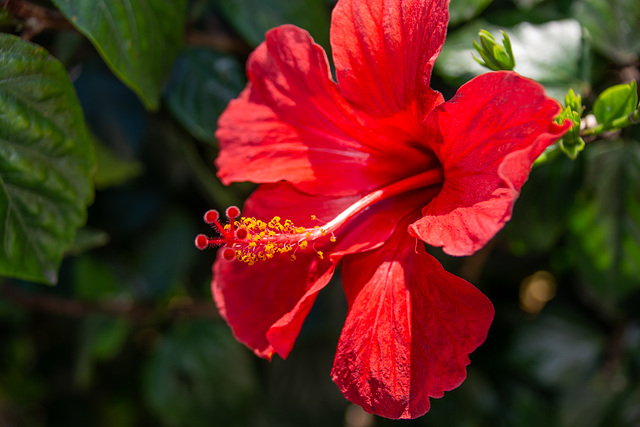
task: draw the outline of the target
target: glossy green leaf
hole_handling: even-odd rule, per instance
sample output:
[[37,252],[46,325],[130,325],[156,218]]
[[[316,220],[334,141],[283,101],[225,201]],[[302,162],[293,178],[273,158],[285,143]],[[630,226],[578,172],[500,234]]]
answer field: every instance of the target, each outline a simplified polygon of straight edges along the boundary
[[493,0],[459,0],[451,2],[449,8],[450,18],[449,25],[454,26],[468,21],[472,19],[482,12]]
[[176,63],[167,94],[168,105],[173,114],[189,132],[200,140],[213,143],[215,139],[214,134],[218,117],[226,107],[229,101],[239,95],[245,85],[245,76],[244,67],[233,57],[202,48],[189,48],[181,55]]
[[574,208],[570,221],[571,237],[569,241],[574,263],[583,280],[602,302],[614,302],[621,299],[640,288],[640,188],[637,184],[640,180],[640,146],[636,141],[624,142],[619,141],[606,144],[596,145],[585,151],[584,155],[587,161],[587,182]]
[[57,271],[63,255],[73,241],[78,227],[85,221],[87,205],[92,198],[91,174],[94,164],[94,154],[81,109],[70,81],[63,67],[42,48],[6,34],[0,34],[0,234],[2,241],[0,248],[0,275],[9,276],[53,284],[57,281]]
[[637,31],[640,27],[640,3],[636,0],[578,0],[573,3],[572,14],[588,31],[592,40],[594,47],[602,54],[622,64],[628,64],[638,60],[640,53],[640,38]]
[[305,29],[310,33],[316,42],[327,48],[329,39],[329,29],[330,25],[329,18],[330,11],[324,0],[215,0],[218,7],[235,30],[243,36],[249,44],[256,46],[264,40],[266,31],[277,26],[285,24],[293,24]]
[[572,88],[580,92],[585,83],[582,79],[584,62],[582,33],[581,28],[577,21],[571,20],[553,21],[538,26],[525,22],[511,28],[500,28],[479,20],[466,25],[447,37],[444,48],[435,65],[436,72],[453,84],[460,85],[473,77],[488,71],[473,60],[475,50],[472,43],[482,28],[493,34],[498,34],[501,29],[509,35],[516,63],[515,71],[544,85],[550,95],[558,99],[563,99],[568,90]]
[[634,112],[638,106],[637,82],[633,81],[629,84],[622,84],[613,86],[608,88],[599,95],[593,105],[593,112],[599,124],[604,124],[610,122],[616,119],[624,117]]
[[177,54],[183,43],[186,8],[186,0],[51,0],[77,29],[89,39],[115,74],[139,96],[147,108],[156,109],[159,103],[160,95]]

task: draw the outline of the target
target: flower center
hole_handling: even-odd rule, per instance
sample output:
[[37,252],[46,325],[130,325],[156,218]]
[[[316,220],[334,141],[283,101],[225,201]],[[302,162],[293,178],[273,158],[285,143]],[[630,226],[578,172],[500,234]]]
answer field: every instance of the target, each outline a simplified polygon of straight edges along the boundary
[[[223,246],[223,257],[228,260],[237,259],[252,265],[256,262],[273,258],[276,254],[291,252],[290,259],[295,260],[295,253],[299,250],[304,250],[311,246],[322,260],[324,256],[323,252],[315,249],[315,243],[325,240],[336,242],[334,233],[343,225],[365,209],[378,202],[403,193],[422,188],[441,185],[445,176],[441,168],[435,168],[394,183],[369,193],[343,211],[332,220],[321,227],[317,226],[309,228],[295,226],[291,220],[282,221],[278,215],[267,222],[251,217],[241,217],[239,209],[233,205],[224,212],[228,220],[227,224],[221,224],[219,213],[215,210],[206,211],[204,221],[214,227],[220,237],[209,237],[203,234],[196,235],[195,246],[202,250],[212,246]],[[315,216],[311,214],[311,219],[316,220]]]

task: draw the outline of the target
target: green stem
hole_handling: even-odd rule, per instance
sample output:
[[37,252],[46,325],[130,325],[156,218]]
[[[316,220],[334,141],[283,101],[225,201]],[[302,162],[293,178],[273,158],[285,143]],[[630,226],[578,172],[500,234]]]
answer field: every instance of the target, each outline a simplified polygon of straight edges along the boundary
[[640,109],[637,109],[632,113],[624,117],[619,118],[611,122],[607,123],[601,124],[592,128],[586,129],[581,132],[581,136],[585,136],[598,135],[612,129],[619,129],[636,124],[640,123]]

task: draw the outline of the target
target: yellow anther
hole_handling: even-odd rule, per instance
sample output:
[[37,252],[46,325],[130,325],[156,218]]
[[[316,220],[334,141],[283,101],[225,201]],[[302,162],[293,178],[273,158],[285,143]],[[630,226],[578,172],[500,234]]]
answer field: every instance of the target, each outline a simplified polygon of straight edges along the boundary
[[331,242],[336,242],[336,240],[337,240],[335,236],[331,236],[330,239]]
[[[242,233],[236,233],[234,238],[226,244],[234,250],[236,259],[252,266],[257,262],[274,258],[277,254],[290,253],[290,260],[296,260],[295,252],[299,249],[304,250],[310,246],[310,242],[319,237],[319,232],[324,236],[326,231],[318,226],[313,228],[298,227],[289,219],[283,220],[280,216],[275,216],[267,222],[251,217],[240,217],[223,226],[226,233],[232,230],[244,229]],[[320,258],[324,260],[324,254],[320,251],[316,251]],[[317,220],[316,215],[311,215],[311,220]],[[331,233],[331,241],[336,242],[335,238]]]

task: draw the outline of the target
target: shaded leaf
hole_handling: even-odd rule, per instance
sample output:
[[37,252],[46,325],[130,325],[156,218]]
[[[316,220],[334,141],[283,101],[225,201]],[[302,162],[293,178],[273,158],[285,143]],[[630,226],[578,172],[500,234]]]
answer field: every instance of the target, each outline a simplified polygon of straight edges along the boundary
[[80,346],[76,368],[76,381],[78,385],[85,387],[90,385],[93,375],[95,363],[107,361],[114,358],[121,350],[129,334],[131,327],[130,322],[124,318],[114,318],[98,315],[93,315],[84,319],[79,340]]
[[511,248],[516,254],[537,253],[552,250],[566,230],[568,217],[572,206],[569,202],[579,189],[582,182],[582,172],[581,163],[573,161],[565,156],[560,156],[532,170],[527,184],[523,186],[520,198],[514,208],[513,217],[506,226],[504,230],[509,239]]
[[189,48],[184,51],[177,61],[166,96],[170,110],[181,123],[189,132],[200,140],[213,143],[215,139],[214,134],[218,117],[226,107],[229,101],[239,95],[245,85],[244,68],[234,57],[209,50],[200,48]]
[[475,51],[472,42],[481,28],[497,35],[501,29],[509,35],[516,63],[515,71],[544,85],[549,95],[561,100],[570,88],[580,91],[587,82],[582,80],[584,59],[582,33],[581,28],[577,21],[571,20],[554,21],[539,25],[524,22],[512,28],[500,28],[479,20],[471,23],[456,31],[446,40],[444,48],[435,65],[436,72],[455,85],[459,85],[474,77],[487,71],[474,60],[472,55]]
[[638,28],[640,28],[640,3],[636,0],[578,0],[573,3],[572,14],[589,32],[594,46],[600,53],[622,64],[628,64],[638,60],[640,53],[640,37],[638,37]]
[[598,362],[604,350],[604,340],[584,319],[562,313],[558,315],[544,314],[520,330],[509,356],[512,363],[518,370],[542,385],[550,387],[563,388],[596,371]]
[[308,31],[316,42],[327,48],[329,44],[329,12],[324,0],[216,0],[219,9],[234,28],[251,45],[256,46],[264,40],[266,31],[277,26],[285,24],[294,24]]
[[123,292],[123,288],[120,282],[107,263],[97,258],[88,256],[84,256],[76,259],[73,265],[72,277],[74,293],[75,297],[87,301],[98,301],[106,299],[113,299]]
[[493,0],[459,0],[451,2],[449,8],[450,18],[449,25],[454,26],[468,21],[472,19],[482,12]]
[[137,284],[137,297],[150,298],[165,294],[172,286],[176,286],[181,282],[198,252],[194,250],[193,237],[196,233],[195,225],[193,219],[182,211],[174,210],[167,210],[160,218],[156,219],[155,231],[145,239],[141,240],[138,244],[133,258]]
[[637,142],[626,142],[618,141],[607,144],[596,145],[585,151],[587,179],[583,191],[574,208],[570,221],[571,238],[569,242],[574,257],[574,262],[583,280],[597,296],[601,300],[611,302],[624,297],[640,288],[640,188],[637,184],[640,180],[640,147]]
[[71,246],[78,227],[86,220],[86,207],[92,197],[91,174],[94,162],[94,154],[81,109],[70,81],[63,67],[43,49],[13,36],[0,33],[0,234],[2,238],[0,249],[0,274],[53,284],[57,281],[57,271],[64,252]]
[[151,408],[166,426],[195,427],[207,427],[212,425],[212,419],[217,425],[234,426],[247,426],[246,417],[251,415],[249,400],[255,392],[256,384],[250,361],[250,353],[236,342],[225,325],[206,322],[182,322],[174,325],[170,331],[162,336],[159,346],[148,362],[144,374],[144,393]]
[[110,237],[106,232],[89,227],[83,227],[78,230],[73,243],[68,252],[71,255],[78,255],[84,252],[106,245],[109,241]]
[[166,79],[177,54],[183,43],[186,11],[186,0],[58,0],[51,0],[74,26],[89,39],[115,74],[139,96],[147,108],[154,109],[158,107],[160,96]]
[[96,156],[97,170],[94,179],[96,189],[102,189],[122,184],[129,180],[142,174],[144,166],[139,162],[131,160],[127,160],[120,157],[111,149],[103,144],[95,138],[93,138],[94,147]]

